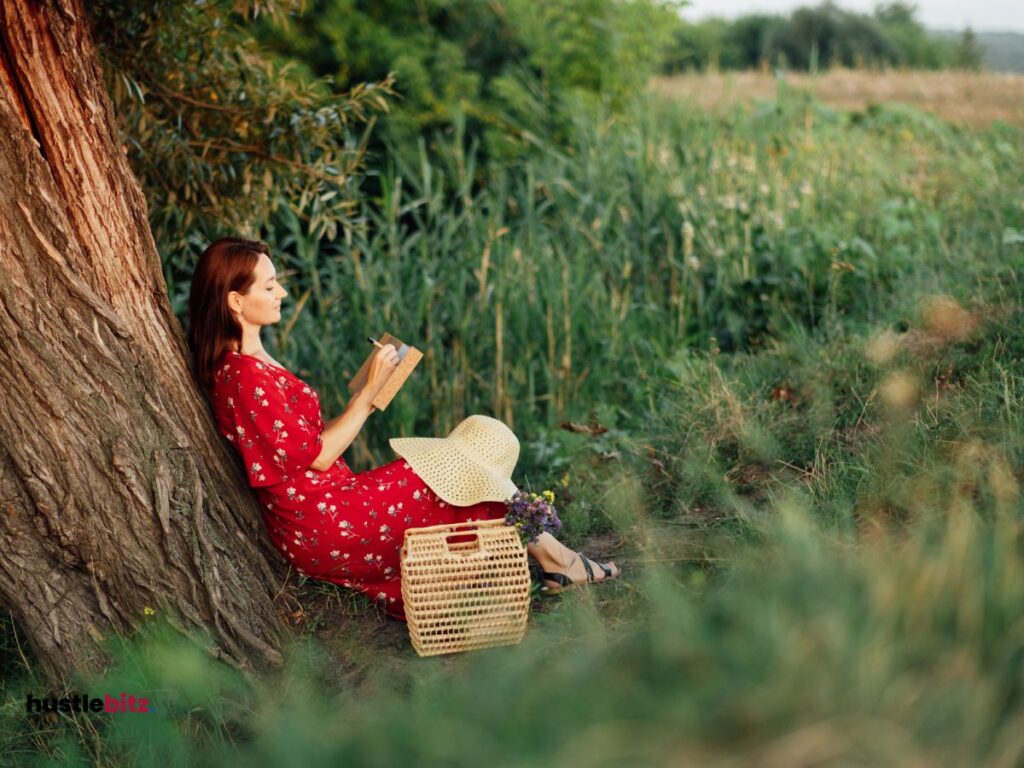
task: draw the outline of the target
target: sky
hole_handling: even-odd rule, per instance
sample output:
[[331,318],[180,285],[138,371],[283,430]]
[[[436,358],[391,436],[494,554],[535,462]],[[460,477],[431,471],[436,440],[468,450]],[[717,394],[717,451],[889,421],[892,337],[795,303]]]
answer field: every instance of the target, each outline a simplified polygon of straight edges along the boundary
[[[1011,31],[1024,32],[1024,0],[917,0],[917,17],[927,28],[960,30],[969,25],[976,31]],[[798,7],[818,5],[820,0],[690,0],[689,6],[680,11],[683,17],[690,20],[697,20],[710,16],[734,17],[741,14],[755,12],[786,13]],[[837,0],[836,4],[845,9],[861,12],[872,12],[877,0]]]

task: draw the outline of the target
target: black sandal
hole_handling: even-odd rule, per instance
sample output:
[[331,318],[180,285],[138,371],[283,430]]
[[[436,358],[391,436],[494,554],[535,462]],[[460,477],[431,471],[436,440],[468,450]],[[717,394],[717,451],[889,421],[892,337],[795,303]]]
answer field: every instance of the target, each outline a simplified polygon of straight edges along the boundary
[[[615,578],[610,568],[587,557],[581,551],[576,553],[582,560],[587,575],[586,580],[572,580],[566,574],[560,573],[542,572],[542,579],[546,581],[553,581],[558,583],[559,587],[542,586],[540,591],[542,595],[549,596],[558,594],[566,590],[594,582],[594,572],[591,566],[592,561],[604,572],[605,578],[600,581],[604,581]],[[572,566],[575,560],[570,563],[568,567]]]

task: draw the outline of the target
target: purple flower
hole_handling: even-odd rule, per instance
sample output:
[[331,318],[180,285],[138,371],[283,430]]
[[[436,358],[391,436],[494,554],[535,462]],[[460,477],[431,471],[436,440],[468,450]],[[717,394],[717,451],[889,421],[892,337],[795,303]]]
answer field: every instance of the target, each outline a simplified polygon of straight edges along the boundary
[[505,518],[506,524],[517,528],[524,542],[535,543],[543,532],[554,533],[560,529],[561,522],[554,508],[554,494],[550,491],[544,491],[541,495],[519,491],[510,499],[506,501],[507,510]]

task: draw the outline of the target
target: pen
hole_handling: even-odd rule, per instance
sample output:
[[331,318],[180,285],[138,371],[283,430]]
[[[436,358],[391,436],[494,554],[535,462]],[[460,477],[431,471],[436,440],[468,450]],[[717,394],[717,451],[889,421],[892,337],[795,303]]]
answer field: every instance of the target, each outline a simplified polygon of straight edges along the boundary
[[383,348],[383,344],[382,346],[378,341],[373,338],[368,336],[369,337],[366,337],[369,342],[379,348]]

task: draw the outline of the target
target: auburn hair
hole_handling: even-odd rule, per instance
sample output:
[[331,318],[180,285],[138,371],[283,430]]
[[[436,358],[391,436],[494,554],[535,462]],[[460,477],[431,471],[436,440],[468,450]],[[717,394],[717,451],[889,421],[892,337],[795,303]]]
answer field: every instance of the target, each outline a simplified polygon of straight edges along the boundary
[[219,238],[209,245],[200,257],[192,277],[188,308],[189,326],[188,343],[193,356],[196,380],[209,392],[212,388],[214,371],[222,356],[236,344],[241,347],[242,329],[228,305],[227,296],[233,290],[245,295],[255,281],[255,269],[261,253],[269,256],[269,246],[263,242],[232,237]]

